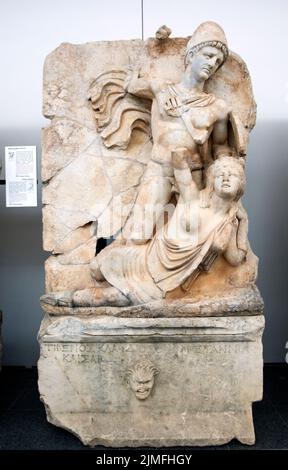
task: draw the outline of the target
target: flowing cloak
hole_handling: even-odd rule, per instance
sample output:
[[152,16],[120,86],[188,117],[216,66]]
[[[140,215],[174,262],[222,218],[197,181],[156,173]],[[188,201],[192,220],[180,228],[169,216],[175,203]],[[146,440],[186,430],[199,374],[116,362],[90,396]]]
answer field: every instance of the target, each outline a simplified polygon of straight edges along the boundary
[[218,256],[218,252],[214,248],[216,240],[224,236],[223,250],[227,247],[231,233],[229,229],[237,213],[234,206],[209,234],[205,240],[198,244],[168,239],[167,234],[167,226],[158,232],[151,241],[143,245],[115,246],[111,245],[101,251],[97,257],[99,267],[106,280],[128,297],[132,304],[136,305],[145,303],[165,297],[166,293],[189,281],[189,285],[203,270],[208,271]]

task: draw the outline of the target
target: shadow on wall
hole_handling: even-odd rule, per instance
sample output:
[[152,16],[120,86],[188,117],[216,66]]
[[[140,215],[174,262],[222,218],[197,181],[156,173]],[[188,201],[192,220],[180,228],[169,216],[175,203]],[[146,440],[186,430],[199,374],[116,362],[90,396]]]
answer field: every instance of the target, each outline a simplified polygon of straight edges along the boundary
[[264,334],[264,362],[284,362],[286,353],[285,348],[288,337],[288,317],[287,313],[288,299],[288,289],[287,285],[288,273],[288,204],[288,120],[275,121],[265,120],[258,122],[251,134],[247,164],[247,188],[244,201],[249,217],[249,238],[253,250],[259,258],[259,271],[257,284],[264,299],[265,305],[266,328]]
[[[288,317],[286,313],[288,302],[288,249],[286,245],[288,238],[288,171],[288,121],[267,121],[258,122],[251,136],[247,166],[247,188],[244,201],[250,219],[249,236],[252,249],[260,259],[258,285],[265,302],[266,327],[264,337],[264,361],[269,362],[283,362],[285,358],[285,345],[288,340]],[[0,222],[1,226],[0,235],[0,308],[3,312],[3,327],[2,334],[4,345],[4,354],[3,363],[7,365],[23,365],[30,366],[36,364],[38,357],[37,333],[42,316],[39,300],[44,291],[44,261],[49,255],[42,250],[42,221],[40,208],[5,208],[5,186],[1,186]],[[11,129],[1,133],[1,151],[3,155],[5,145],[37,145],[38,153],[38,161],[40,161],[40,130]],[[39,192],[42,187],[38,184],[38,200],[40,204]],[[38,164],[38,177],[41,169]]]

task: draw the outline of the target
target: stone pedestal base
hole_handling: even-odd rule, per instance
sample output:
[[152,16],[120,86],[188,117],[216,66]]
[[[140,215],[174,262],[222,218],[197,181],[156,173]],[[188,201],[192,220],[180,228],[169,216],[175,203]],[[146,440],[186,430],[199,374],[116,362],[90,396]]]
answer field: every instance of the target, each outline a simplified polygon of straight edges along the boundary
[[223,444],[235,438],[245,444],[254,444],[255,438],[251,408],[252,402],[262,399],[262,337],[264,318],[261,314],[249,316],[175,318],[127,318],[101,317],[91,319],[70,317],[44,318],[40,332],[41,356],[38,364],[39,372],[39,390],[46,409],[49,421],[74,433],[87,445],[128,446],[153,446],[208,445]]

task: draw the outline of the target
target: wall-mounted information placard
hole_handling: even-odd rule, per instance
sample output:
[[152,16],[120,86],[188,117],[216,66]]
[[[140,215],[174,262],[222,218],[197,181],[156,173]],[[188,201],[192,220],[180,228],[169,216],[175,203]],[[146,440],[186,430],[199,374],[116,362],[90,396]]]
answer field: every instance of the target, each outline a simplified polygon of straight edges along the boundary
[[36,156],[36,146],[5,146],[5,153],[6,185],[6,207],[37,207],[37,179]]

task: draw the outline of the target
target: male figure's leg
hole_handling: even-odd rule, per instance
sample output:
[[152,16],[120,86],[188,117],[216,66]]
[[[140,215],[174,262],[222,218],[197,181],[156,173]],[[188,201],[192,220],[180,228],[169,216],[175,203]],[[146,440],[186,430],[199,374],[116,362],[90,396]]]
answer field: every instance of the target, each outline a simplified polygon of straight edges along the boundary
[[140,186],[138,194],[132,213],[125,225],[122,232],[124,239],[131,240],[136,243],[143,243],[152,238],[155,225],[160,216],[164,213],[165,205],[169,203],[171,196],[171,190],[172,188],[170,175],[171,171],[170,164],[154,162],[152,159],[148,164]]

